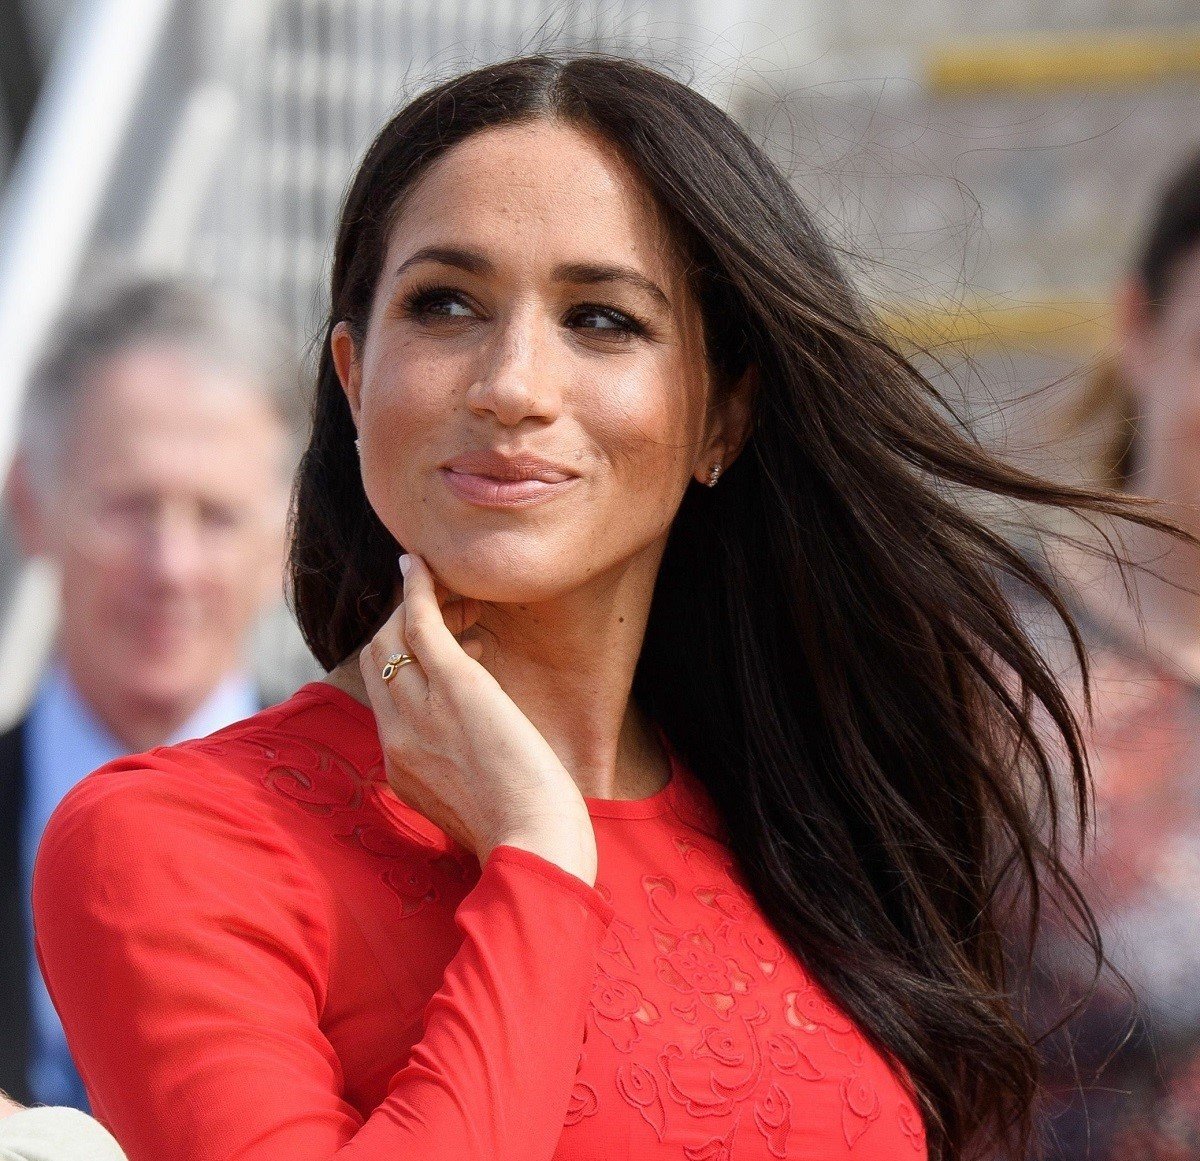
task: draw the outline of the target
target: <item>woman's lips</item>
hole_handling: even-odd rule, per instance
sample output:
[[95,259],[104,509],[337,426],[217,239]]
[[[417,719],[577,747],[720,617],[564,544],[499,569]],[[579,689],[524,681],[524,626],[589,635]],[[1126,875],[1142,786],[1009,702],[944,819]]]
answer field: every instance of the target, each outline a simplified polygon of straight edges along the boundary
[[529,506],[555,496],[573,484],[580,477],[572,476],[554,482],[535,479],[513,480],[501,480],[486,476],[441,468],[441,473],[449,489],[461,499],[480,506],[497,508]]

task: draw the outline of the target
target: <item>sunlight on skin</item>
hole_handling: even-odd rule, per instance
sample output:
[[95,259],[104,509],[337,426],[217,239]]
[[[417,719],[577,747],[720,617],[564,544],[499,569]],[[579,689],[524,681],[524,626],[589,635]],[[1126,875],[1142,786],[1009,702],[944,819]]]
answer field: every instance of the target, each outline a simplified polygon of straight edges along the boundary
[[[344,323],[333,332],[333,357],[360,434],[364,487],[379,518],[405,549],[421,556],[446,588],[480,603],[464,640],[482,643],[481,661],[552,746],[587,796],[642,797],[663,784],[665,759],[629,696],[666,538],[686,488],[705,483],[713,461],[730,467],[744,443],[750,418],[744,391],[734,390],[728,407],[715,408],[700,316],[688,274],[639,176],[606,143],[561,123],[545,121],[481,132],[449,150],[416,182],[393,229],[360,350]],[[442,467],[453,455],[485,449],[538,455],[578,476],[554,498],[525,508],[487,508],[466,502],[447,485]]]

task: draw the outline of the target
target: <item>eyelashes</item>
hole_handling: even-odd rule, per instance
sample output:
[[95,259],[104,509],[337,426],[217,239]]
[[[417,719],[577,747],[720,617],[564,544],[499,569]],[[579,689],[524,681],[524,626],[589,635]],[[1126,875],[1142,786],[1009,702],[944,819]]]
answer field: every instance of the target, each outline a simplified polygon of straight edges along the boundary
[[415,288],[403,297],[401,304],[404,316],[418,320],[433,317],[449,319],[466,316],[454,315],[443,309],[435,309],[440,306],[467,305],[465,297],[459,292],[447,287]]
[[[636,337],[650,337],[651,331],[646,323],[626,311],[602,303],[582,302],[571,307],[563,317],[563,324],[586,332],[593,337],[598,337],[605,341],[616,341]],[[403,316],[419,322],[450,322],[469,319],[477,314],[476,309],[468,297],[461,291],[449,286],[414,287],[400,300]],[[584,320],[599,321],[601,325],[590,325]]]

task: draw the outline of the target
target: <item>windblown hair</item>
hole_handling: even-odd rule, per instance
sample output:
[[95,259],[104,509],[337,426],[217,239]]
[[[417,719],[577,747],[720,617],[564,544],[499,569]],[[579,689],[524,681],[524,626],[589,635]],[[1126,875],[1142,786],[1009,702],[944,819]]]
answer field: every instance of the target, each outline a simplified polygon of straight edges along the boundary
[[[729,391],[751,363],[759,370],[752,437],[715,489],[690,483],[670,531],[632,692],[714,797],[740,868],[767,918],[809,972],[907,1074],[924,1113],[933,1158],[956,1159],[1024,1146],[1037,1082],[1037,1054],[1018,1012],[1001,936],[1007,899],[1026,898],[1033,923],[1041,882],[1052,882],[1087,939],[1096,940],[1094,925],[1059,856],[1059,762],[1034,714],[1047,717],[1066,757],[1071,818],[1086,819],[1089,783],[1080,730],[1061,686],[1020,627],[997,582],[1005,572],[1039,592],[1064,619],[1086,673],[1083,645],[1057,595],[1011,546],[956,497],[970,490],[1169,527],[1114,493],[1055,485],[1008,467],[947,418],[935,388],[883,332],[784,176],[728,116],[687,86],[638,63],[593,55],[535,55],[475,70],[417,97],[387,124],[368,151],[345,200],[333,263],[331,309],[318,369],[311,440],[296,482],[290,567],[293,605],[316,659],[331,669],[361,648],[391,611],[398,546],[367,502],[354,449],[355,428],[332,362],[329,335],[342,319],[361,343],[392,226],[413,183],[448,149],[486,128],[552,117],[612,143],[643,178],[691,265],[717,391]],[[1049,810],[1049,826],[1035,816],[1035,800]]]

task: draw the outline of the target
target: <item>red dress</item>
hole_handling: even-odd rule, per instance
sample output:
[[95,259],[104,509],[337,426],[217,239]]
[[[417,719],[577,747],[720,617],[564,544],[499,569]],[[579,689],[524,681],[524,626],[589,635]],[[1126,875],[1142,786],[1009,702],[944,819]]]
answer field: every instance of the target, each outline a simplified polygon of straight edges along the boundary
[[39,852],[33,889],[38,956],[95,1110],[134,1161],[587,1161],[668,1158],[678,1161],[925,1161],[922,1121],[902,1083],[849,1020],[816,988],[766,924],[730,857],[710,798],[674,753],[668,787],[645,800],[586,800],[598,839],[596,887],[528,851],[498,846],[485,865],[389,790],[371,710],[326,683],[312,683],[285,703],[207,738],[112,762],[81,782],[56,810]]

